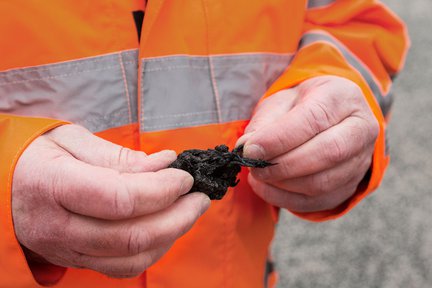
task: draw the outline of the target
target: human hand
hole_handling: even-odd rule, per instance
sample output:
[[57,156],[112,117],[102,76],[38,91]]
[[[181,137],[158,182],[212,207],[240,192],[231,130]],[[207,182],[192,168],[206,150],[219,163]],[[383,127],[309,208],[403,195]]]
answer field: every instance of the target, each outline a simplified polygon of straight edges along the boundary
[[310,79],[293,88],[281,91],[264,100],[257,108],[243,136],[238,140],[237,145],[245,143],[244,157],[264,159],[279,164],[262,169],[252,169],[248,179],[255,193],[269,203],[279,207],[283,207],[295,212],[312,212],[328,210],[336,207],[353,195],[371,164],[375,141],[379,132],[379,125],[359,87],[349,80],[334,76],[323,76]]
[[160,258],[180,236],[186,233],[209,206],[210,201],[204,193],[193,193],[181,196],[189,191],[193,183],[193,177],[182,170],[165,168],[177,158],[174,151],[164,151],[150,155],[116,145],[95,136],[85,129],[75,125],[65,125],[57,128],[35,139],[18,160],[14,175],[12,194],[12,209],[16,236],[22,245],[51,263],[61,266],[92,269],[113,277],[132,277],[138,275]]

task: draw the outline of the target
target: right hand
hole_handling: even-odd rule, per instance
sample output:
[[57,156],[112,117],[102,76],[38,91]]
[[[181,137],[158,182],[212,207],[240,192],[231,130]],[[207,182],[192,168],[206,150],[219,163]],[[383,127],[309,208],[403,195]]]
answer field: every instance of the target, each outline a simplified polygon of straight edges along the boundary
[[177,158],[174,151],[164,151],[150,155],[116,145],[95,136],[82,127],[74,125],[65,125],[54,129],[35,139],[24,152],[18,161],[14,174],[12,194],[12,210],[16,236],[23,246],[53,264],[66,267],[85,268],[95,270],[112,277],[133,277],[138,275],[164,255],[175,241],[189,230],[210,205],[210,199],[203,193],[193,193],[185,195],[193,185],[193,177],[185,171],[165,168]]

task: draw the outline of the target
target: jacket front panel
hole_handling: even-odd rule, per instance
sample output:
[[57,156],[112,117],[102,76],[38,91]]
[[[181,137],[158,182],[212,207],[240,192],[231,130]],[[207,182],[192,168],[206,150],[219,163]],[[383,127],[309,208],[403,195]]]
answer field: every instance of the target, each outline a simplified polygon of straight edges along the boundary
[[[104,138],[123,145],[150,153],[163,149],[173,149],[179,152],[184,149],[197,148],[205,149],[224,143],[233,147],[237,138],[241,136],[257,102],[288,65],[297,46],[304,6],[303,1],[274,1],[267,3],[244,1],[217,3],[194,1],[149,1],[139,44],[131,12],[141,7],[122,4],[116,1],[74,7],[57,1],[48,11],[37,7],[32,15],[32,25],[25,16],[8,19],[23,31],[4,50],[20,47],[18,55],[3,64],[0,80],[0,94],[9,96],[0,98],[0,111],[17,115],[61,119],[82,125]],[[147,287],[240,287],[260,287],[264,284],[268,247],[274,231],[274,220],[271,207],[254,195],[247,183],[247,171],[242,171],[239,186],[230,190],[224,200],[216,202],[188,234],[181,238],[164,258],[147,271]],[[117,281],[111,281],[94,272],[69,269],[58,285],[63,288],[75,285],[80,278],[85,285],[116,285]],[[56,27],[49,27],[56,39],[38,38],[55,20],[61,23]],[[123,282],[127,285],[144,285],[142,278]],[[290,6],[291,19],[277,7]],[[291,29],[278,30],[281,21],[290,23]],[[35,41],[32,50],[22,42]],[[190,277],[191,266],[196,271],[195,277]],[[19,7],[8,7],[11,12]],[[73,43],[81,43],[76,48]]]

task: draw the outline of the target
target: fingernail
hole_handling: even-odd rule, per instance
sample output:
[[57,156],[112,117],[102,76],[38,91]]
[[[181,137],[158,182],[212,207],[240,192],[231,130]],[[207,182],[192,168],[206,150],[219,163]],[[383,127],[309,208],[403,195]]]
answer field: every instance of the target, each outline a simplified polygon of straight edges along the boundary
[[237,141],[235,145],[235,147],[237,147],[241,145],[246,143],[248,139],[252,136],[253,132],[248,132],[250,133],[247,133],[241,136]]
[[188,193],[192,187],[194,182],[194,178],[189,174],[188,174],[183,181],[181,185],[181,190],[179,190],[183,192],[183,194],[184,194]]
[[250,144],[248,145],[246,144],[243,151],[245,152],[243,153],[244,157],[256,159],[264,159],[265,153],[264,149],[260,146],[255,144]]

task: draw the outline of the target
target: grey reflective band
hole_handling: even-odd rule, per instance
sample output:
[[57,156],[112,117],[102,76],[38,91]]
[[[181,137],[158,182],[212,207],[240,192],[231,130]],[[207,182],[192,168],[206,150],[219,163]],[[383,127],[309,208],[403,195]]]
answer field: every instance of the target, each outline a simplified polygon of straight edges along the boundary
[[86,127],[93,132],[101,131],[110,128],[137,122],[137,82],[138,50],[129,50],[116,53],[70,61],[27,68],[16,69],[0,72],[0,113],[8,113],[17,115],[54,118],[70,121]]
[[309,0],[307,5],[308,9],[318,8],[322,8],[334,3],[337,0]]
[[384,116],[388,113],[391,107],[393,100],[392,93],[388,93],[385,97],[380,90],[379,85],[364,64],[358,60],[346,46],[332,37],[328,35],[319,33],[307,33],[302,37],[300,45],[300,49],[305,46],[318,42],[325,42],[330,43],[338,49],[343,55],[350,65],[354,67],[362,76],[365,79],[374,95],[382,111]]
[[279,77],[289,64],[292,58],[292,54],[261,54],[241,54],[218,56],[178,56],[148,59],[144,59],[142,64],[141,109],[141,131],[153,131],[164,130],[249,119],[256,104],[275,80]]
[[[59,63],[27,68],[23,68],[0,72],[0,113],[60,119],[79,124],[94,132],[139,122],[141,131],[156,131],[249,119],[256,104],[270,86],[288,66],[293,54],[278,54],[264,53],[238,54],[219,56],[172,56],[142,60],[140,98],[137,93],[138,83],[138,50],[129,50],[116,53]],[[138,118],[138,99],[140,99],[141,113]]]

